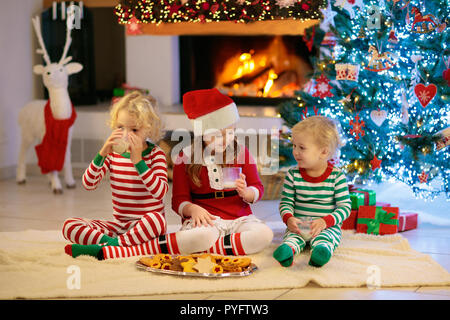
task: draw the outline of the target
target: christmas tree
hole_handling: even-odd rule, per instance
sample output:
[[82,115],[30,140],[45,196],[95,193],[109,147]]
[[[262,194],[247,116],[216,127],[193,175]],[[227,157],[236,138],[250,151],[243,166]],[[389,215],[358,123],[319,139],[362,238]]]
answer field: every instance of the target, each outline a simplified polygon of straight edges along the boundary
[[[279,106],[279,113],[289,128],[306,116],[320,114],[335,119],[340,125],[341,135],[345,143],[337,165],[345,171],[350,182],[357,184],[397,180],[409,185],[417,197],[432,199],[440,194],[445,194],[448,200],[450,195],[449,124],[450,59],[448,18],[450,10],[448,0],[369,0],[329,0],[327,6],[321,10],[323,15],[321,23],[307,30],[303,38],[311,51],[314,72],[309,81],[295,99]],[[286,139],[279,144],[289,149],[289,129],[281,133]],[[286,164],[291,165],[290,159],[286,158]],[[280,150],[280,154],[286,154],[286,150]]]

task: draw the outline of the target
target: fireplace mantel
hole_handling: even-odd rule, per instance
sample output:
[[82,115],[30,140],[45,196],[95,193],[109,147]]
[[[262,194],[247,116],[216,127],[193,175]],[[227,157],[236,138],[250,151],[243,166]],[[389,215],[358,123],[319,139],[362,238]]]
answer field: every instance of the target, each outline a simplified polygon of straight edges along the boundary
[[258,21],[246,24],[242,23],[237,23],[228,21],[200,23],[186,22],[175,23],[167,24],[169,23],[153,24],[143,24],[141,30],[143,34],[150,35],[242,35],[304,35],[304,30],[318,23],[319,20],[312,19],[303,21],[288,19],[282,20]]
[[[304,21],[289,19],[279,20],[259,21],[248,23],[238,23],[231,21],[209,22],[204,23],[194,22],[167,23],[155,24],[151,23],[147,24],[142,24],[142,35],[166,35],[170,36],[179,35],[304,35],[304,30],[320,22],[318,19],[312,19]],[[83,0],[84,6],[93,8],[98,7],[115,7],[119,2],[119,0]],[[51,7],[53,2],[61,2],[64,0],[43,0],[43,7],[47,8]],[[79,1],[73,1],[76,3]]]

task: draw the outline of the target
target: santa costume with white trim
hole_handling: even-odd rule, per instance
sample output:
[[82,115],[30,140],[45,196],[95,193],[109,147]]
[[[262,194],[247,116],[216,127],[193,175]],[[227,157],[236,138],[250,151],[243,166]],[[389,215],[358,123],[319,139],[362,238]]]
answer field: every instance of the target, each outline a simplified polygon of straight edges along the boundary
[[[223,181],[222,165],[215,163],[216,159],[213,155],[205,156],[199,174],[200,185],[194,183],[188,173],[189,160],[194,162],[195,158],[189,159],[193,152],[188,148],[181,153],[174,166],[173,181],[172,209],[181,217],[183,223],[182,230],[195,230],[190,219],[186,219],[182,212],[185,206],[190,203],[199,206],[215,216],[214,227],[206,227],[211,235],[217,239],[208,250],[209,252],[230,255],[242,255],[255,253],[262,250],[272,242],[273,232],[260,220],[253,215],[250,204],[256,202],[262,198],[264,188],[259,177],[256,163],[248,149],[242,145],[237,145],[238,150],[232,166],[240,167],[247,183],[247,187],[253,190],[254,196],[251,202],[247,202],[232,189],[225,188]],[[185,113],[192,123],[194,128],[194,134],[206,134],[211,130],[227,129],[236,124],[240,119],[236,105],[231,98],[221,93],[216,89],[206,89],[193,91],[186,93],[183,98],[183,105]]]

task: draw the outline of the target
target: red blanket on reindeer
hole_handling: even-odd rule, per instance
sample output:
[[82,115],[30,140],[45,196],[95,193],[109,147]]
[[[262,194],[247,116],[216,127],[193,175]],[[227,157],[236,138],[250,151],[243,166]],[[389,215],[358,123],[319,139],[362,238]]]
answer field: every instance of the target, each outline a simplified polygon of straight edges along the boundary
[[52,171],[61,171],[64,165],[66,151],[68,139],[68,133],[70,128],[74,123],[77,115],[72,104],[72,114],[70,118],[66,119],[55,119],[53,116],[50,105],[50,100],[48,100],[44,110],[45,125],[46,131],[41,144],[37,145],[35,148],[38,159],[38,164],[43,175]]

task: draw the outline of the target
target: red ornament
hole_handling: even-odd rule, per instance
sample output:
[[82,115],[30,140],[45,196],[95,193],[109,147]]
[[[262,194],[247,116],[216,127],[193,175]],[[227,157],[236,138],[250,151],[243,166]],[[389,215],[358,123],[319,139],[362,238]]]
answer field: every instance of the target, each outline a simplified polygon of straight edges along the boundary
[[355,135],[355,139],[358,141],[360,137],[364,136],[365,134],[365,130],[364,132],[363,127],[365,127],[365,122],[361,120],[360,122],[359,114],[358,113],[355,117],[354,121],[352,120],[350,120],[349,124],[353,127],[350,131],[350,133]]
[[323,74],[318,78],[316,80],[315,93],[311,96],[316,97],[318,97],[322,99],[326,97],[333,97],[333,95],[330,90],[333,88],[329,85],[329,79]]
[[427,174],[423,171],[422,172],[419,176],[418,175],[420,183],[427,183],[427,180],[429,175]]
[[445,80],[447,81],[447,85],[450,86],[450,68],[447,68],[447,69],[443,71],[442,75]]
[[372,171],[375,171],[378,167],[379,169],[382,162],[382,160],[378,159],[375,154],[374,157],[370,162],[370,166],[371,164]]
[[302,39],[305,43],[307,47],[309,52],[311,52],[314,40],[315,34],[315,26],[313,26],[312,31],[311,37],[308,39],[306,35],[306,32],[303,36]]
[[219,8],[219,4],[216,3],[211,6],[211,10],[210,10],[212,14],[216,14],[215,13]]
[[437,89],[436,85],[432,84],[426,86],[420,83],[415,86],[414,90],[415,94],[419,100],[419,101],[423,108],[425,108],[434,97],[437,93]]
[[392,29],[389,33],[388,38],[388,42],[393,43],[391,44],[396,44],[400,41],[399,40],[396,35],[394,29]]
[[126,34],[129,35],[138,35],[142,34],[141,26],[138,19],[134,16],[129,20],[129,24],[126,25]]
[[179,9],[183,6],[182,5],[178,5],[175,3],[174,3],[170,5],[169,14],[171,16],[176,13],[178,13]]

